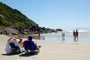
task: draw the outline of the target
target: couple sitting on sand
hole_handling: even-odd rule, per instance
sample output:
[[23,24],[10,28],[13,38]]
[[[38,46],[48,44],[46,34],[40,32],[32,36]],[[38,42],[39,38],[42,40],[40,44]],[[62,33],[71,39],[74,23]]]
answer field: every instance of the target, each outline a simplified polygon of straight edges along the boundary
[[38,51],[39,51],[39,47],[33,42],[35,41],[32,41],[32,37],[30,36],[27,38],[29,39],[23,42],[22,43],[22,39],[19,39],[19,42],[17,42],[16,38],[10,38],[7,43],[6,48],[7,49],[5,49],[7,54],[11,54],[14,53],[12,54],[16,53],[15,54],[23,52],[25,50],[26,53],[33,52],[37,50]]

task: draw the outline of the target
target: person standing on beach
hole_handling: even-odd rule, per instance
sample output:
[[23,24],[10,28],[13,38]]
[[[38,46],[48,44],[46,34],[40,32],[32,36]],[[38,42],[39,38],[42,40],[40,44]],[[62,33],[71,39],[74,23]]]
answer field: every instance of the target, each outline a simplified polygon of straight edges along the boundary
[[74,42],[78,42],[78,30],[75,31],[74,29],[73,34],[74,38]]
[[76,42],[76,34],[75,29],[73,32],[74,42]]
[[78,30],[76,30],[76,42],[78,42]]
[[62,41],[65,41],[65,32],[62,32]]

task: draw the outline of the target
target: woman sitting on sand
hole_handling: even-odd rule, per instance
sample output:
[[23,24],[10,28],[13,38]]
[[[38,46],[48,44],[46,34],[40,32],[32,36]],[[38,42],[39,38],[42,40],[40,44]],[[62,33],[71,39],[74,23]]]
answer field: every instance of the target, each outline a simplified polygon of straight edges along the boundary
[[19,43],[17,42],[16,38],[12,38],[8,39],[6,47],[6,49],[5,49],[7,54],[14,53],[20,53],[21,52]]
[[20,38],[18,43],[19,43],[21,51],[21,52],[25,51],[24,46],[24,44],[23,39]]

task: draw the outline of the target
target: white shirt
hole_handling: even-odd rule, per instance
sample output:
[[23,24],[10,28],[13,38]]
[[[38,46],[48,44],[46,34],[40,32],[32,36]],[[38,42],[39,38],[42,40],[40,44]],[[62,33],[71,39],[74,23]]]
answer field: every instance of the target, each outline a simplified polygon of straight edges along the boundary
[[17,40],[9,40],[6,45],[6,46],[5,50],[7,54],[11,53],[11,48],[9,44],[12,43],[16,44],[14,45],[20,47],[19,42],[18,44]]

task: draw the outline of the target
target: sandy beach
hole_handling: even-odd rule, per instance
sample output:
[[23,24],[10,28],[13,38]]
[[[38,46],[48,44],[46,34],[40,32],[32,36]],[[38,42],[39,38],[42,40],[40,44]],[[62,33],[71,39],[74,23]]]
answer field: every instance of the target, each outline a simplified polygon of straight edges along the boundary
[[28,56],[20,56],[20,54],[16,55],[12,55],[8,56],[10,55],[5,55],[5,47],[7,42],[7,38],[8,39],[10,38],[4,35],[0,35],[0,59],[3,60],[90,60],[90,43],[72,43],[58,42],[54,42],[42,40],[35,40],[33,41],[37,42],[38,45],[42,46],[40,49],[40,51],[38,55]]

